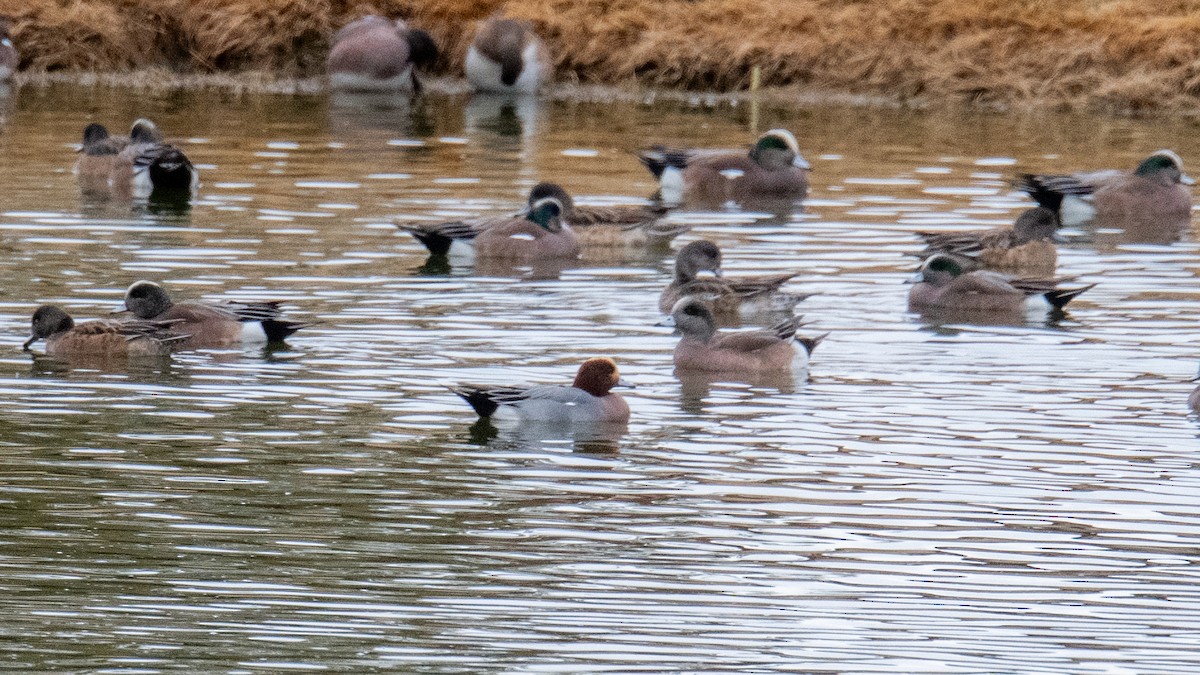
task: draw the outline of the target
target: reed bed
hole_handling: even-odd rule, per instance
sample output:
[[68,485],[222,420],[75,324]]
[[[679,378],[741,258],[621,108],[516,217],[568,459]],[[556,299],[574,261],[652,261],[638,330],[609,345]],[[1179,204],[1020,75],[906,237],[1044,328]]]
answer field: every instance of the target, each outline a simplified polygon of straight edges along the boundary
[[330,36],[341,24],[369,12],[401,17],[431,33],[445,52],[437,70],[458,73],[476,22],[497,11],[532,21],[555,55],[559,79],[574,84],[631,84],[692,90],[738,91],[748,86],[752,67],[760,67],[764,86],[835,92],[907,102],[964,101],[993,106],[1047,106],[1128,111],[1200,109],[1200,1],[1186,0],[792,0],[139,0],[0,0],[0,12],[14,17],[14,37],[22,53],[22,68],[35,72],[115,72],[156,67],[180,74],[270,72],[282,79],[319,76]]

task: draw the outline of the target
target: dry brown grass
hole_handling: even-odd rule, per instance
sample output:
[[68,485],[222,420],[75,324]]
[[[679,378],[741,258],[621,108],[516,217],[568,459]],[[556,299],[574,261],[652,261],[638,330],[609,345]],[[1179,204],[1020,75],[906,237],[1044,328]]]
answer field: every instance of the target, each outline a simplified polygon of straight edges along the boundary
[[582,83],[635,83],[689,89],[735,90],[747,86],[751,67],[761,67],[765,86],[801,87],[906,100],[963,100],[998,106],[1031,104],[1135,110],[1200,108],[1200,2],[1193,0],[727,0],[164,0],[0,0],[0,12],[15,15],[14,31],[26,70],[109,71],[158,66],[181,72],[272,71],[285,78],[319,74],[330,34],[346,21],[369,12],[401,16],[435,36],[445,53],[441,70],[458,73],[476,21],[498,10],[533,21],[555,55],[560,79]]

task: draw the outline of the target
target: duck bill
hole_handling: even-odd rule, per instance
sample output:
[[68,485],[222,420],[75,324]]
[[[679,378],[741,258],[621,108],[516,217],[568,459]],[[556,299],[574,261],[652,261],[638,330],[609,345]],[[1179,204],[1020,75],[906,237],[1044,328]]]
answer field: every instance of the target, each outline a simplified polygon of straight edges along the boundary
[[920,283],[924,281],[924,276],[922,271],[918,271],[904,281],[907,284],[913,284]]
[[631,389],[637,388],[634,384],[623,378],[619,378],[614,386]]
[[796,156],[792,163],[794,167],[807,170],[811,170],[812,168],[810,163],[800,155],[796,155]]
[[663,327],[676,328],[676,322],[673,316],[667,316],[662,320],[653,325],[659,327]]
[[110,311],[110,315],[115,315],[132,313],[126,304],[123,304]]
[[31,346],[39,339],[37,336],[33,336],[23,343],[22,350],[26,352],[30,351]]
[[1181,184],[1190,186],[1195,184],[1195,179],[1194,179],[1186,174],[1181,174],[1179,180]]

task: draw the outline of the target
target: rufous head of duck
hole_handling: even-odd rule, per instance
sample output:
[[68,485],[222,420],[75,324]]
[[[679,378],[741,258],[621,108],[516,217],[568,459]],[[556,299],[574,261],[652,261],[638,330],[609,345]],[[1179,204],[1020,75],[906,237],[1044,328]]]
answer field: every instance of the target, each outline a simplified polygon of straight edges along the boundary
[[578,369],[573,386],[597,397],[602,397],[608,395],[613,387],[624,386],[615,362],[610,358],[591,358],[584,362]]

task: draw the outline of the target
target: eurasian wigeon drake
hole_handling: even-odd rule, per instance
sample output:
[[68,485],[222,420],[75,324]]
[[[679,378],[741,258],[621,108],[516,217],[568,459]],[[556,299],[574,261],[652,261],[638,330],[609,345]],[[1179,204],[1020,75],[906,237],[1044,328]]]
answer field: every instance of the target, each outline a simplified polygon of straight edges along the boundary
[[1133,172],[1110,170],[1068,175],[1046,175],[1024,174],[1017,179],[1017,188],[1028,193],[1038,204],[1058,213],[1063,225],[1074,226],[1094,220],[1116,223],[1131,221],[1143,223],[1155,222],[1161,228],[1177,228],[1186,226],[1190,220],[1192,197],[1190,187],[1195,180],[1183,173],[1183,163],[1179,155],[1170,150],[1159,150],[1140,163]]
[[534,93],[550,78],[552,67],[547,50],[526,21],[493,16],[483,22],[466,54],[465,69],[468,81],[476,91],[503,93]]
[[796,332],[801,323],[800,317],[793,317],[779,323],[769,330],[718,331],[714,316],[706,303],[695,297],[685,297],[675,304],[669,317],[659,325],[674,327],[682,336],[674,351],[674,363],[677,369],[684,371],[717,372],[748,376],[787,372],[797,376],[806,372],[810,355],[826,335],[811,338],[797,337]]
[[191,195],[199,186],[199,173],[181,149],[164,142],[162,134],[153,122],[146,119],[139,119],[132,125],[129,142],[114,159],[109,181],[115,193],[124,196],[144,198],[154,193],[164,194]]
[[45,353],[50,356],[66,357],[75,356],[110,357],[155,357],[168,355],[189,336],[178,331],[175,321],[133,321],[93,320],[77,325],[67,312],[57,306],[46,305],[36,309],[31,322],[31,337],[22,346],[27,352],[36,341],[45,339]]
[[624,423],[629,420],[630,410],[625,400],[618,394],[611,392],[612,387],[623,385],[615,362],[608,358],[591,358],[581,365],[571,386],[545,385],[522,388],[500,386],[464,385],[451,389],[470,404],[480,417],[501,419],[506,418],[530,422],[584,424],[609,423]]
[[956,260],[966,272],[983,268],[1017,272],[1034,276],[1054,276],[1057,262],[1056,238],[1059,225],[1057,214],[1043,207],[1035,207],[1022,213],[1012,226],[994,229],[952,232],[916,232],[928,246],[918,254],[923,260],[935,254],[947,255]]
[[281,319],[280,301],[208,303],[194,300],[173,302],[161,285],[143,280],[134,283],[127,290],[121,312],[129,312],[140,319],[172,322],[175,331],[189,335],[180,348],[220,348],[238,345],[244,342],[279,342],[309,324]]
[[1064,279],[1045,279],[1015,278],[987,270],[965,271],[955,259],[946,255],[938,254],[926,259],[908,295],[909,308],[916,311],[931,310],[948,310],[972,312],[1015,312],[1023,309],[1027,299],[1041,295],[1054,309],[1062,309],[1074,298],[1096,285],[1094,284],[1068,289],[1056,288]]
[[[751,316],[764,312],[791,312],[798,303],[808,296],[781,292],[781,286],[800,272],[771,275],[757,275],[727,278],[721,271],[722,254],[718,246],[709,240],[697,240],[684,246],[676,256],[673,281],[661,292],[659,307],[664,313],[672,311],[681,298],[691,296],[707,302],[715,314],[724,316],[735,315]],[[705,271],[712,272],[715,277],[700,277],[699,273]]]
[[663,200],[675,204],[690,197],[719,201],[742,201],[760,199],[801,198],[807,193],[810,164],[801,156],[795,136],[786,129],[773,129],[761,135],[747,153],[712,150],[653,148],[639,153],[639,158],[659,181]]
[[554,182],[545,182],[535,185],[529,192],[528,209],[543,198],[554,197],[564,206],[564,218],[575,232],[583,248],[659,248],[667,246],[672,239],[692,228],[688,225],[668,222],[664,219],[670,208],[659,204],[604,206],[577,205],[564,188]]
[[398,19],[394,21],[378,15],[368,15],[346,25],[335,34],[326,65],[331,88],[343,91],[387,91],[420,93],[421,86],[414,69],[432,65],[438,57],[438,49],[432,37],[424,31],[408,27],[404,21]]
[[10,30],[11,17],[5,16],[0,16],[0,82],[6,82],[16,71],[19,64],[19,57],[13,42]]
[[431,224],[397,224],[399,228],[411,234],[434,255],[441,255],[526,261],[553,259],[574,259],[580,255],[580,243],[574,231],[562,218],[563,206],[559,200],[551,197],[538,200],[522,215],[483,221],[461,221]]

